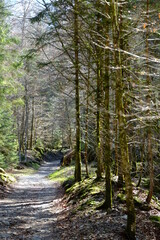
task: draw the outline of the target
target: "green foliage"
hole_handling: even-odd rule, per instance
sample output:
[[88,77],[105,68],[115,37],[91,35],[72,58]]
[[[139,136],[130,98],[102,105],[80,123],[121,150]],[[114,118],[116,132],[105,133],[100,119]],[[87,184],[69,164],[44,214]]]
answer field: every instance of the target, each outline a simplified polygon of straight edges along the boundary
[[57,149],[61,148],[62,145],[61,132],[60,130],[56,130],[54,133],[52,141],[52,148]]
[[[18,60],[18,55],[16,51],[12,49],[18,41],[12,37],[10,39],[9,32],[9,28],[6,22],[6,18],[9,13],[5,9],[4,2],[1,2],[0,5],[1,10],[0,23],[0,102],[1,100],[0,109],[0,167],[5,168],[10,167],[16,165],[18,160],[17,155],[17,143],[15,131],[13,112],[12,106],[15,104],[12,102],[13,94],[17,93],[19,85],[15,82],[14,78],[17,76],[17,71],[16,73],[17,65],[15,68],[14,63]],[[21,103],[21,100],[17,100],[14,96],[14,101],[18,107],[18,101]]]
[[14,132],[13,123],[13,116],[10,108],[4,104],[5,109],[4,107],[3,109],[1,105],[0,112],[0,167],[5,168],[12,166],[16,164],[18,159],[17,158],[17,144],[16,137]]
[[36,151],[40,152],[40,154],[43,154],[44,149],[44,145],[41,139],[39,137],[36,141],[36,142],[34,147]]
[[25,164],[26,166],[34,169],[34,170],[38,170],[40,166],[40,164],[33,162],[29,161],[31,162],[26,162]]

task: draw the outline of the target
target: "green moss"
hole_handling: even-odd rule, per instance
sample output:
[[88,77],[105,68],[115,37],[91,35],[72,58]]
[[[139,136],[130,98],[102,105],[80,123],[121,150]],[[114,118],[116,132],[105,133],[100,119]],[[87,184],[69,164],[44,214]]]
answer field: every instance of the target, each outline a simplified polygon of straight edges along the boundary
[[32,163],[32,165],[33,169],[38,170],[40,166],[38,163]]
[[68,197],[68,201],[69,201],[76,207],[73,207],[74,212],[78,211],[82,211],[84,210],[88,212],[96,210],[100,203],[104,197],[105,187],[105,182],[100,180],[100,181],[95,180],[96,177],[92,178],[88,178],[78,183],[73,184],[70,188],[67,189]]
[[78,208],[77,206],[76,210],[81,211],[85,210],[86,209],[91,209],[89,210],[93,209],[92,210],[96,209],[97,205],[98,207],[99,202],[95,201],[93,198],[89,198],[81,203],[79,203]]
[[153,221],[159,222],[160,224],[160,216],[157,216],[153,215],[155,216],[150,216],[150,220]]
[[126,201],[126,199],[125,194],[121,193],[120,192],[117,196],[117,200],[121,203],[125,203]]
[[160,216],[150,216],[150,220],[160,229]]
[[101,186],[97,186],[93,185],[90,189],[91,196],[92,195],[96,195],[100,193],[102,191]]
[[52,180],[54,180],[55,182],[55,180],[62,183],[67,180],[67,179],[72,177],[73,179],[74,166],[70,166],[68,167],[62,167],[51,174],[49,175],[49,179]]
[[89,199],[86,204],[90,206],[95,206],[93,207],[97,206],[97,202],[95,200],[91,199]]
[[0,173],[0,182],[2,185],[6,185],[10,183],[15,181],[16,180],[11,174],[5,173]]

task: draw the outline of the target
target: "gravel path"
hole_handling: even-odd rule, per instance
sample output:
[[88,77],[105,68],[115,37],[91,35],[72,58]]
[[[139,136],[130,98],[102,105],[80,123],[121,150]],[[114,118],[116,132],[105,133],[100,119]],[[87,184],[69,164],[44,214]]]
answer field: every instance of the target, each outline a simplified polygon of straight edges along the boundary
[[52,239],[56,240],[57,238],[53,236],[54,230],[53,228],[63,209],[60,203],[63,194],[62,190],[58,184],[50,181],[47,177],[48,175],[57,169],[60,161],[58,160],[51,162],[47,162],[41,166],[38,172],[29,176],[20,176],[18,182],[12,186],[12,190],[5,198],[0,200],[0,240],[13,240],[11,239],[18,240],[24,239],[33,240],[48,240]]

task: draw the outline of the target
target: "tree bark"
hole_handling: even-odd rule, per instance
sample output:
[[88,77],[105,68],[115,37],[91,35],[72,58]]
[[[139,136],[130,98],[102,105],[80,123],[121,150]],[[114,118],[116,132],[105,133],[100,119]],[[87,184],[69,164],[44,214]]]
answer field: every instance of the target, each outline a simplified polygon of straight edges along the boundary
[[28,108],[28,87],[27,80],[25,77],[25,116],[26,114],[25,123],[25,135],[24,148],[25,158],[25,162],[27,162],[27,154],[28,138],[28,120],[29,118],[28,113],[29,115]]
[[[109,50],[105,50],[105,65],[104,84],[104,95],[105,93],[104,100],[104,108],[105,106],[104,113],[104,152],[105,172],[106,184],[105,203],[105,209],[112,208],[112,192],[111,173],[111,165],[110,146],[110,116],[109,112],[110,94],[110,88],[109,90],[110,85],[109,72],[109,68],[108,68],[110,64]],[[109,47],[109,25],[110,23],[108,19],[107,19],[103,22],[105,22],[106,34],[106,46]],[[110,15],[109,14],[109,6],[107,2],[106,4],[106,16]]]
[[[148,156],[149,174],[150,178],[149,191],[146,201],[149,204],[151,201],[153,193],[154,183],[154,175],[153,164],[152,147],[152,132],[150,124],[150,122],[147,131],[147,144]],[[147,0],[147,4],[146,19],[146,69],[147,73],[146,82],[148,86],[151,84],[150,74],[149,59],[149,44],[148,40],[149,36],[149,25],[148,27],[149,21],[149,0]],[[148,107],[150,108],[151,96],[150,90],[149,90],[147,98]],[[149,110],[149,114],[150,116],[150,112]]]
[[35,111],[34,106],[34,96],[32,99],[32,114],[31,125],[31,129],[30,142],[30,149],[32,149],[33,145],[33,140],[34,126],[34,117],[35,113],[34,109]]
[[110,1],[112,8],[112,20],[114,24],[113,23],[114,45],[115,51],[114,56],[116,72],[116,79],[117,101],[117,107],[116,105],[118,115],[119,129],[119,141],[121,153],[122,164],[125,181],[126,201],[128,214],[127,221],[127,234],[130,240],[131,239],[135,239],[136,223],[135,211],[133,198],[132,183],[130,173],[130,166],[128,148],[126,132],[126,125],[125,112],[123,102],[123,94],[124,90],[123,83],[123,74],[121,58],[121,54],[119,50],[120,48],[120,31],[118,21],[118,17],[119,11],[118,6],[119,2],[114,0],[114,1]]
[[[101,145],[101,110],[100,112],[101,104],[101,94],[102,96],[101,87],[102,83],[101,66],[101,60],[102,56],[101,54],[102,52],[99,46],[96,46],[96,67],[97,87],[97,97],[96,102],[97,106],[96,121],[96,129],[97,147],[96,151],[97,153],[97,179],[103,178],[102,177],[102,162]],[[98,10],[97,13],[97,32],[98,36],[99,36],[101,27],[100,14],[100,1],[98,0],[96,2],[96,6]],[[97,38],[99,41],[99,37],[98,37]]]
[[74,2],[74,44],[75,62],[75,90],[76,94],[75,98],[76,110],[76,155],[75,174],[75,181],[77,182],[81,181],[81,143],[80,124],[80,103],[79,84],[79,44],[79,33],[78,14],[78,8],[79,2],[80,1],[76,0]]
[[71,123],[69,111],[68,106],[67,100],[65,98],[65,106],[67,117],[68,132],[68,136],[69,146],[72,150],[73,145],[72,142],[72,132]]

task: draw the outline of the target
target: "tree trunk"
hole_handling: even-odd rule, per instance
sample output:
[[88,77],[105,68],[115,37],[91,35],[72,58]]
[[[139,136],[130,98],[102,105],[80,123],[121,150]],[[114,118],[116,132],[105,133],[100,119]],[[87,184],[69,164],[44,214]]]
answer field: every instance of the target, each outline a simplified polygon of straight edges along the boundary
[[17,124],[18,138],[18,150],[19,162],[21,162],[22,161],[21,156],[21,135],[20,126],[19,121],[20,123],[19,116],[19,112],[17,108],[17,114],[16,112],[17,118]]
[[68,131],[68,136],[69,146],[72,150],[73,145],[72,142],[72,133],[71,124],[69,111],[68,106],[67,100],[65,98],[65,106],[67,115],[67,119]]
[[29,118],[28,113],[29,115],[28,110],[28,87],[27,80],[25,77],[25,113],[26,117],[25,122],[25,138],[24,147],[25,153],[24,151],[25,155],[25,162],[27,162],[27,152],[28,138],[28,120]]
[[112,20],[114,24],[113,25],[114,45],[115,51],[114,56],[116,72],[116,79],[117,101],[117,107],[116,105],[118,115],[119,127],[119,141],[121,153],[122,164],[125,181],[126,201],[128,214],[127,223],[127,234],[130,240],[131,239],[135,239],[136,223],[135,211],[133,198],[132,183],[130,173],[130,168],[129,157],[127,140],[126,131],[126,125],[125,112],[123,104],[123,94],[124,90],[123,83],[123,74],[121,58],[121,54],[119,50],[120,48],[120,31],[118,23],[118,12],[119,14],[118,7],[118,1],[114,1],[110,1],[112,8]]
[[86,176],[89,177],[88,164],[88,125],[89,109],[89,94],[90,78],[90,52],[89,54],[88,69],[87,84],[87,88],[86,92],[87,96],[86,103],[86,107],[85,122],[85,160],[86,172]]
[[[102,177],[102,162],[101,145],[101,114],[100,110],[101,106],[101,93],[102,95],[101,88],[102,81],[101,70],[101,60],[102,56],[101,54],[102,52],[99,46],[96,46],[96,58],[97,58],[96,62],[97,74],[96,72],[97,78],[97,100],[96,98],[97,104],[96,122],[97,126],[96,128],[97,146],[97,150],[96,148],[97,156],[97,179],[103,178]],[[100,34],[100,28],[101,30],[100,21],[100,2],[101,1],[97,0],[96,4],[97,10],[98,8],[97,17],[97,34]]]
[[31,129],[30,142],[30,149],[32,149],[33,145],[33,139],[34,125],[34,117],[35,113],[34,108],[34,96],[32,99],[32,114],[31,125]]
[[[23,153],[24,153],[24,140],[25,126],[25,105],[23,108],[22,117],[20,131],[20,148]],[[25,102],[25,99],[24,100]]]
[[[105,53],[105,65],[104,84],[104,95],[105,93],[104,100],[104,108],[105,106],[104,113],[104,153],[105,171],[106,185],[105,204],[105,208],[107,209],[112,207],[112,193],[111,174],[111,165],[110,146],[110,116],[109,111],[110,95],[109,86],[110,88],[109,73],[109,68],[108,68],[110,64],[109,51],[110,50],[106,50]],[[109,47],[109,21],[107,18],[105,21],[106,35],[107,42],[106,40],[106,46]],[[110,15],[109,14],[109,7],[107,2],[106,7],[106,16]]]
[[[147,140],[148,146],[147,144],[148,152],[148,161],[149,171],[150,179],[149,192],[146,201],[149,204],[152,198],[154,185],[154,174],[153,165],[152,148],[152,132],[151,127],[152,126],[148,126],[147,133]],[[150,75],[149,58],[149,44],[148,40],[149,36],[149,25],[148,27],[149,21],[149,0],[147,0],[147,4],[146,19],[146,64],[147,78],[146,80],[148,87],[151,83]],[[147,97],[147,101],[149,109],[150,109],[151,95],[150,89]],[[149,114],[150,116],[150,112],[149,110]],[[148,124],[150,125],[150,123]]]
[[79,2],[80,1],[76,0],[74,2],[74,43],[75,61],[75,88],[76,94],[75,98],[76,108],[76,154],[75,173],[75,181],[77,182],[81,181],[81,142],[80,125],[80,105],[79,86],[79,52],[78,54],[79,46],[78,40],[79,38],[79,33],[78,14],[78,8]]

